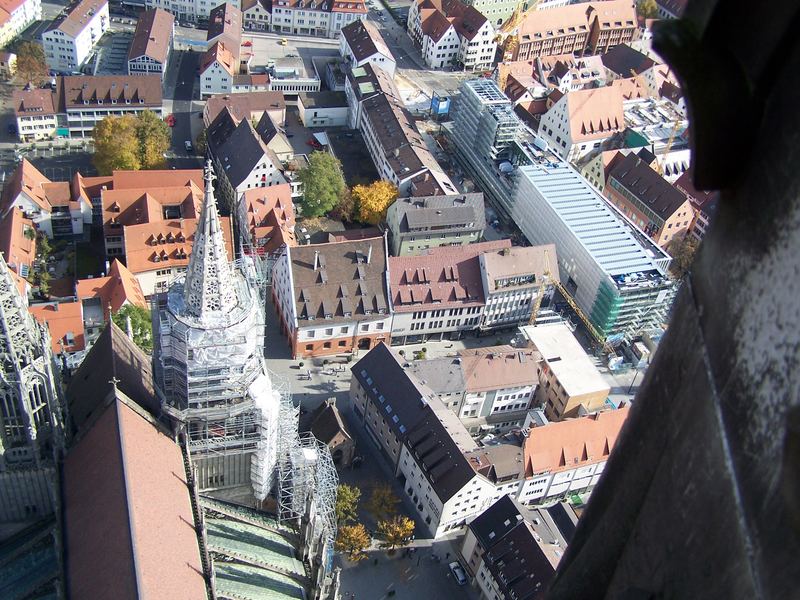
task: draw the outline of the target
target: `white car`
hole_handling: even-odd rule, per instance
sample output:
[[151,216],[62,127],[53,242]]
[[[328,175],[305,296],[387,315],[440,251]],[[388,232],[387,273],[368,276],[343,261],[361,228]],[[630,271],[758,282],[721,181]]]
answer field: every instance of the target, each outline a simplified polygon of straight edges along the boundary
[[462,566],[456,561],[454,561],[448,565],[451,573],[459,585],[465,585],[467,582],[466,574]]

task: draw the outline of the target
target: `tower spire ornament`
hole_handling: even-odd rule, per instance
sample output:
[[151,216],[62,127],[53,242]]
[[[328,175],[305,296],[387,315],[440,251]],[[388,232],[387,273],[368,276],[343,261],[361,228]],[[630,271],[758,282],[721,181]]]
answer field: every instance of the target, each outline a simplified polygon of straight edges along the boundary
[[237,296],[233,273],[228,258],[213,190],[213,170],[210,159],[205,166],[205,187],[203,205],[197,227],[184,285],[184,300],[187,313],[195,317],[201,322],[210,323],[227,314],[238,305],[239,300]]

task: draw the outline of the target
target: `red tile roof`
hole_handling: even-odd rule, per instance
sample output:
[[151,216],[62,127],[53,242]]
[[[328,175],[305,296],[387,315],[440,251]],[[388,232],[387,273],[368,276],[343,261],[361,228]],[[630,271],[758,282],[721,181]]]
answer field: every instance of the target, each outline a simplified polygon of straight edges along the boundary
[[132,42],[128,54],[128,61],[141,57],[147,57],[161,63],[166,61],[171,45],[175,17],[170,13],[160,8],[155,8],[140,13]]
[[0,222],[0,251],[9,267],[17,273],[22,265],[32,266],[36,252],[36,243],[34,235],[30,238],[25,235],[27,230],[34,234],[33,222],[25,217],[19,208],[12,208]]
[[585,417],[558,422],[531,429],[524,446],[526,477],[542,473],[565,471],[607,460],[629,412],[629,407],[602,412]]
[[43,184],[51,182],[27,160],[27,159],[23,158],[20,164],[15,170],[6,184],[3,189],[2,198],[2,209],[6,211],[10,204],[18,197],[20,193],[25,193],[42,210],[48,213],[51,211],[51,207],[45,195]]
[[66,576],[70,598],[151,598],[196,599],[207,597],[185,472],[181,452],[175,441],[139,408],[115,399],[105,408],[72,447],[65,460],[63,470]]
[[[80,301],[32,305],[29,310],[36,320],[47,326],[50,332],[52,352],[59,355],[62,351],[69,352],[75,352],[85,349],[82,306]],[[69,344],[67,340],[67,333],[73,337],[73,343]]]
[[420,310],[478,306],[485,303],[478,257],[480,253],[511,246],[511,240],[505,239],[453,247],[441,247],[429,249],[427,254],[417,256],[389,257],[389,274],[392,302],[396,312],[412,312]]
[[291,195],[291,187],[288,183],[281,185],[245,190],[243,200],[245,207],[247,224],[254,242],[266,252],[271,252],[280,248],[283,244],[296,245],[293,229],[295,224],[295,217]]
[[76,284],[76,294],[79,300],[90,298],[100,298],[104,311],[109,308],[111,312],[115,313],[127,303],[144,308],[148,308],[143,292],[137,279],[119,260],[114,259],[110,267],[108,276],[89,279],[78,280]]

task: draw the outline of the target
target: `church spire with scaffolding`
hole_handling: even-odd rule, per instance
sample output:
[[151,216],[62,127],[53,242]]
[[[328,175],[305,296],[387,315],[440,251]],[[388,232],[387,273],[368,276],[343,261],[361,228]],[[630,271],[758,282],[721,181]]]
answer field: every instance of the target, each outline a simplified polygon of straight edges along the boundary
[[187,312],[202,322],[212,320],[217,316],[226,314],[238,304],[233,272],[227,254],[213,191],[213,172],[210,160],[205,167],[205,192],[200,218],[198,222],[184,286],[184,299]]

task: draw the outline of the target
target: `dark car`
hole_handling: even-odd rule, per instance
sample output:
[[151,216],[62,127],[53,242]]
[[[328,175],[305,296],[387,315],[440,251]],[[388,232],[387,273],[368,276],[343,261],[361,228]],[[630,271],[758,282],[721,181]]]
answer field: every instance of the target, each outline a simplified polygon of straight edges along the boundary
[[17,125],[13,123],[9,123],[7,127],[7,130],[9,134],[13,135],[17,133]]

